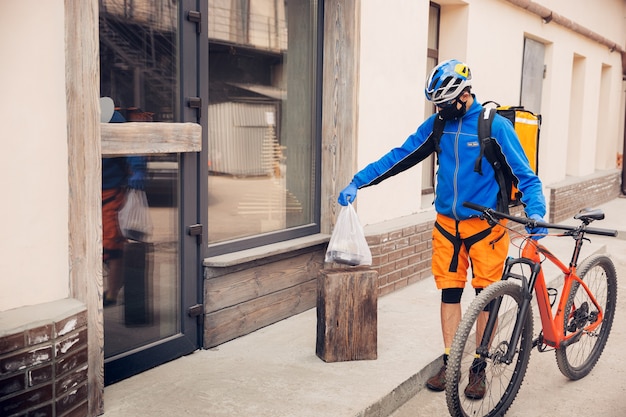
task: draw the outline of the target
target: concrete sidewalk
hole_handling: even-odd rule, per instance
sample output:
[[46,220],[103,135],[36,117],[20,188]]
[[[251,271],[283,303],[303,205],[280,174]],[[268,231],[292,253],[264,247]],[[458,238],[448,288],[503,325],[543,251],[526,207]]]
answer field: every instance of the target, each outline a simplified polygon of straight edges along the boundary
[[[429,278],[380,298],[378,302],[378,360],[325,363],[316,356],[316,310],[312,309],[212,349],[199,351],[110,386],[104,390],[105,417],[171,416],[252,417],[324,417],[387,416],[424,387],[425,380],[437,370],[439,357],[443,351],[439,319],[439,292]],[[613,228],[626,231],[626,199],[618,198],[602,206],[607,216],[606,220],[592,224],[599,228]],[[544,241],[555,253],[567,260],[572,250],[572,240],[549,237]],[[610,253],[609,238],[593,237],[583,250],[583,257],[595,252],[606,250]],[[473,290],[464,293],[463,303],[467,305],[473,297]],[[549,270],[547,276],[557,276],[557,271]],[[626,232],[622,232],[620,238],[626,238]]]

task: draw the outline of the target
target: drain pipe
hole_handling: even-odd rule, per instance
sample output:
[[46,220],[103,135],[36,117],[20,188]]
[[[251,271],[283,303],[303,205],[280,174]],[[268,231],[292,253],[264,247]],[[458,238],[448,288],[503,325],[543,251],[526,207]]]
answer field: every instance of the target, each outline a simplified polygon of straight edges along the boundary
[[[621,185],[621,189],[622,197],[626,196],[626,164],[624,161],[624,155],[626,155],[626,107],[625,105],[624,128],[623,148],[621,162],[622,168]],[[624,81],[626,81],[626,53],[622,52],[623,81],[622,86],[625,85]]]
[[[625,108],[624,125],[624,129],[623,148],[621,162],[622,167],[621,186],[621,190],[622,196],[626,196],[626,164],[624,160],[624,155],[626,155],[626,110]],[[626,59],[626,54],[622,53],[622,65],[624,69]],[[623,74],[623,80],[626,80],[626,76]]]
[[[526,10],[542,18],[546,24],[553,22],[573,31],[585,37],[608,47],[610,52],[618,52],[621,54],[622,68],[622,74],[623,80],[626,80],[626,52],[623,47],[593,31],[580,25],[565,17],[531,0],[505,0],[516,6]],[[626,165],[622,159],[622,167],[621,190],[622,194],[626,194]],[[626,109],[625,112],[625,122],[623,144],[623,151],[622,155],[626,155]]]
[[[612,41],[589,29],[584,27],[573,21],[537,3],[530,0],[505,0],[516,6],[524,9],[542,18],[546,24],[553,22],[569,29],[598,43],[605,45],[609,48],[610,52],[618,51],[623,55],[625,51],[623,47]],[[622,60],[624,69],[624,60]]]

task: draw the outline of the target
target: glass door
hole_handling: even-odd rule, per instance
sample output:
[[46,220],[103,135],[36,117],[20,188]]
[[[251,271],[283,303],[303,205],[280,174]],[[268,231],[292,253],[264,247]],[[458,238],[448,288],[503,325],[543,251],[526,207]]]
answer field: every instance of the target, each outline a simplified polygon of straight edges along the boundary
[[[103,158],[103,243],[105,384],[110,384],[196,350],[200,346],[201,288],[202,237],[204,220],[198,208],[204,195],[198,183],[206,164],[200,164],[201,153],[173,153],[161,148],[157,154],[144,140],[136,153]],[[158,123],[199,122],[203,93],[199,74],[206,65],[200,65],[208,49],[206,37],[201,32],[202,1],[188,0],[181,1],[161,0],[142,1],[100,0],[100,32],[101,96],[111,98],[114,106],[113,115],[104,123]],[[127,233],[124,227],[118,227],[119,212],[135,189],[145,193],[150,228],[138,236]]]

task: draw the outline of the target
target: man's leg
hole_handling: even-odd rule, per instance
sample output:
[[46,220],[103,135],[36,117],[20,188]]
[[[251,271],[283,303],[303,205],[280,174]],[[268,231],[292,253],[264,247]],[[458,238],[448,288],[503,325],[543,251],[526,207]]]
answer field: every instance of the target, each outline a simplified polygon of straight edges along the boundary
[[462,313],[461,304],[459,303],[449,303],[441,302],[441,324],[444,346],[448,351],[452,344],[455,333],[461,320]]
[[[506,257],[508,255],[509,243],[509,237],[507,231],[501,226],[497,225],[492,228],[491,234],[486,238],[473,244],[469,251],[473,267],[473,275],[472,284],[475,289],[477,295],[486,287],[492,283],[500,280]],[[466,396],[471,399],[479,399],[483,398],[486,392],[486,378],[485,374],[486,364],[483,359],[476,357],[470,367],[469,380],[468,384],[464,391]],[[485,310],[478,315],[476,326],[476,346],[481,344],[487,321],[489,317],[489,313],[490,305]]]
[[103,302],[105,306],[114,305],[117,301],[117,296],[123,284],[123,265],[122,261],[123,245],[125,239],[120,230],[118,220],[119,211],[124,201],[124,193],[118,189],[102,190],[102,231],[103,253],[103,261],[107,264],[108,270],[108,274]]
[[437,373],[427,381],[426,387],[435,391],[443,391],[445,387],[445,376],[448,356],[456,330],[461,320],[461,297],[466,281],[467,270],[469,266],[468,254],[466,248],[460,244],[458,229],[458,221],[439,214],[433,231],[433,244],[432,270],[437,288],[441,290],[440,321],[444,346],[443,365]]
[[463,288],[451,288],[449,289],[443,289],[440,310],[440,314],[441,326],[445,350],[443,358],[444,363],[437,374],[427,380],[426,387],[435,391],[443,391],[445,388],[445,377],[448,355],[458,326],[461,320],[462,311],[460,302],[463,290]]
[[105,297],[104,302],[105,306],[116,304],[118,295],[123,285],[123,265],[122,258],[116,258],[112,259],[109,259],[107,263],[108,267],[107,288],[105,292]]

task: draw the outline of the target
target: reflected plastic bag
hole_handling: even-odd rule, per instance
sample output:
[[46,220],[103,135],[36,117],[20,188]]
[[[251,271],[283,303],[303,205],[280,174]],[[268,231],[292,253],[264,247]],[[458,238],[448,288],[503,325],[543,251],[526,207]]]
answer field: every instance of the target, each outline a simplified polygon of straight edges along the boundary
[[148,203],[145,191],[130,188],[127,192],[125,203],[118,215],[119,224],[123,235],[128,239],[143,242],[147,241],[148,236],[152,233],[153,228],[152,221],[150,216]]
[[342,207],[330,239],[325,258],[325,262],[333,262],[352,266],[363,265],[371,265],[372,261],[371,251],[366,241],[363,228],[359,220],[356,212],[351,203]]

